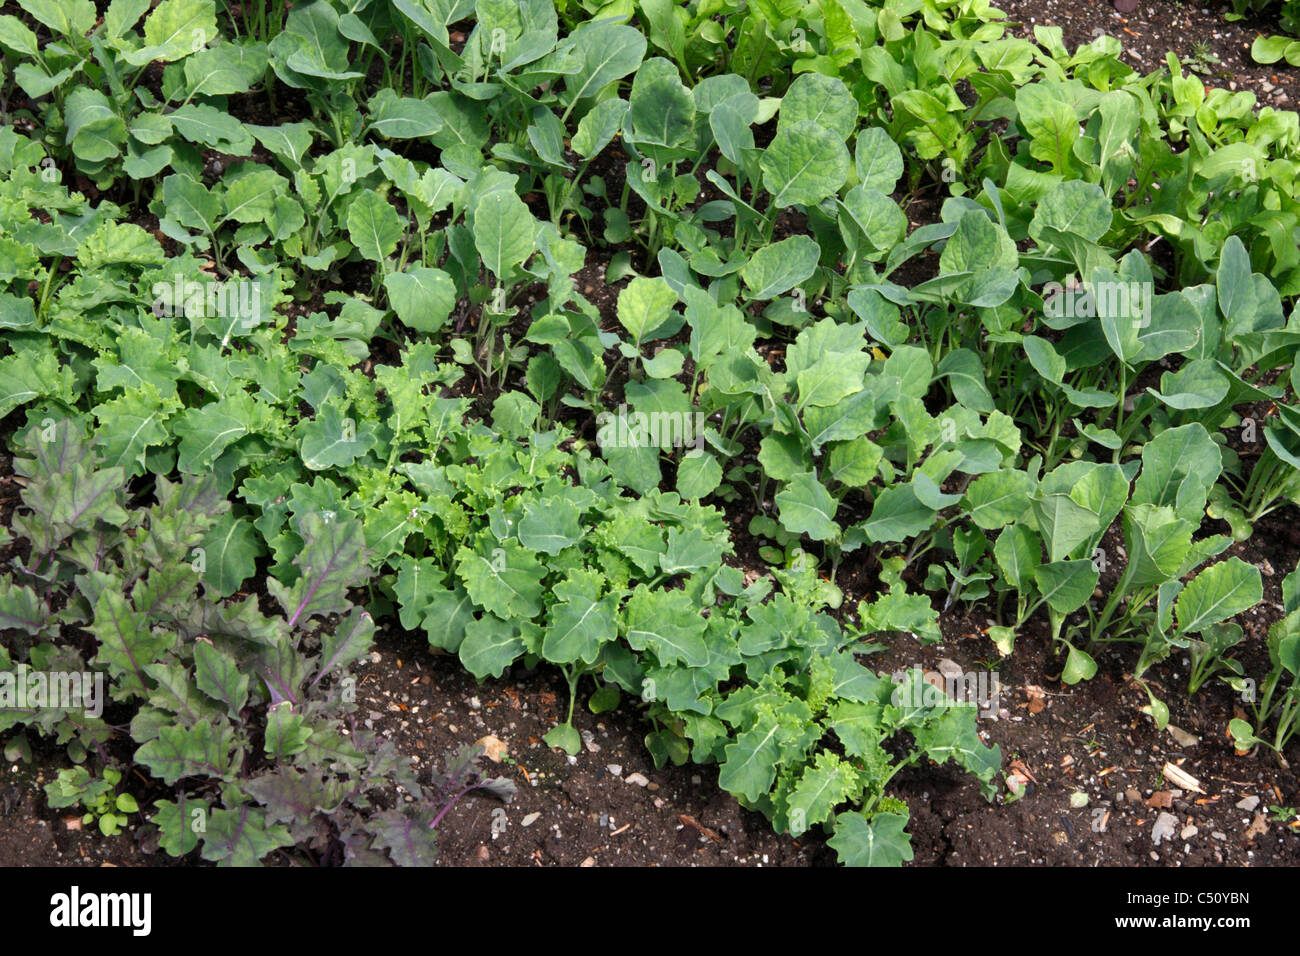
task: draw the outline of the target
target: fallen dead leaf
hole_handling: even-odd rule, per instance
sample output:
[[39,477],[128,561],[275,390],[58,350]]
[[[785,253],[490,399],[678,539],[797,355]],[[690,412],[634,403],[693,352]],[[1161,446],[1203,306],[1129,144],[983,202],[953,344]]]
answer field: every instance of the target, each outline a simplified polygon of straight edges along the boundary
[[1024,763],[1020,759],[1010,762],[1009,767],[1013,773],[1037,784],[1038,782],[1031,772]]
[[1200,743],[1200,737],[1181,728],[1171,723],[1167,725],[1166,729],[1180,747],[1188,748],[1193,747]]
[[475,745],[482,747],[486,758],[495,763],[500,763],[504,757],[508,755],[508,748],[506,744],[494,735],[487,735],[475,741]]
[[1268,828],[1268,823],[1263,813],[1257,813],[1253,821],[1244,833],[1244,839],[1249,842],[1267,832]]

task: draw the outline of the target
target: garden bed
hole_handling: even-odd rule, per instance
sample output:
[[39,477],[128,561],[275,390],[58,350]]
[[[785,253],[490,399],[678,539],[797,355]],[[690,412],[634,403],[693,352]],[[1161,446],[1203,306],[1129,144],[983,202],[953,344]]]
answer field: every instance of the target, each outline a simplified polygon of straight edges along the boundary
[[[1138,662],[1142,641],[1099,649],[1090,642],[1096,670],[1080,681],[1077,641],[1067,649],[1051,630],[1045,608],[1008,629],[1011,595],[1031,595],[1029,584],[996,594],[996,606],[972,583],[968,598],[952,576],[979,568],[1006,571],[982,552],[933,578],[925,551],[932,547],[940,568],[956,546],[938,515],[968,493],[974,475],[1018,471],[1030,456],[1015,436],[1015,449],[983,472],[952,472],[929,481],[936,524],[897,537],[879,527],[881,488],[860,492],[886,472],[839,490],[824,515],[824,489],[813,470],[811,484],[781,456],[790,455],[774,416],[788,412],[797,427],[812,406],[806,394],[822,377],[790,384],[792,399],[770,399],[766,418],[748,409],[752,427],[714,441],[708,460],[717,465],[718,478],[674,452],[655,463],[659,481],[643,479],[643,461],[617,461],[612,476],[598,457],[601,412],[635,399],[646,407],[670,407],[655,383],[689,386],[691,399],[703,400],[716,375],[721,391],[845,348],[832,331],[803,338],[826,315],[870,328],[866,345],[847,348],[861,366],[855,388],[862,389],[862,370],[886,360],[886,350],[908,363],[896,386],[901,393],[919,373],[920,357],[934,345],[888,329],[886,302],[902,302],[911,290],[950,285],[932,294],[960,319],[991,299],[988,292],[957,300],[944,297],[974,294],[945,279],[958,243],[913,250],[915,254],[889,275],[892,290],[851,270],[860,255],[880,266],[887,255],[928,234],[940,241],[994,227],[993,200],[976,226],[956,216],[945,202],[976,205],[973,175],[967,187],[951,190],[942,152],[930,150],[923,128],[933,120],[899,126],[899,172],[873,170],[859,139],[854,175],[875,184],[872,228],[860,237],[842,222],[845,256],[817,266],[816,256],[807,276],[785,286],[783,274],[800,241],[839,241],[814,189],[799,182],[797,172],[785,186],[810,196],[775,214],[785,188],[773,200],[764,245],[787,242],[766,273],[746,265],[744,283],[754,299],[742,298],[736,326],[762,330],[755,341],[753,368],[725,364],[749,346],[738,331],[715,350],[700,352],[698,326],[679,321],[674,331],[658,334],[680,318],[675,311],[680,297],[688,316],[715,305],[687,296],[685,278],[712,254],[684,225],[677,226],[681,253],[662,230],[649,188],[628,183],[624,166],[642,149],[662,162],[675,152],[631,124],[620,129],[590,155],[578,151],[572,122],[554,131],[539,119],[541,133],[504,140],[489,172],[534,175],[520,158],[528,141],[541,157],[541,167],[579,166],[595,201],[582,208],[562,204],[543,256],[533,247],[558,198],[565,177],[538,180],[516,197],[509,184],[488,187],[477,199],[478,216],[495,216],[498,242],[482,241],[463,229],[458,205],[421,207],[421,197],[454,179],[482,183],[468,174],[470,150],[457,151],[444,130],[457,124],[439,118],[436,132],[407,135],[409,129],[428,121],[407,75],[375,59],[359,86],[392,111],[382,118],[378,105],[370,110],[368,137],[391,149],[383,189],[348,197],[362,213],[338,211],[338,235],[347,252],[313,241],[285,245],[325,228],[329,204],[317,212],[307,207],[308,224],[292,228],[293,214],[270,199],[265,213],[225,213],[238,230],[223,231],[205,211],[203,182],[216,186],[233,166],[253,177],[265,169],[305,170],[308,159],[280,133],[266,131],[321,118],[309,73],[296,72],[278,53],[279,80],[263,66],[265,85],[246,93],[230,93],[221,107],[238,125],[262,130],[250,148],[231,153],[221,138],[236,142],[239,131],[198,129],[212,114],[197,114],[194,129],[181,126],[171,163],[196,175],[201,193],[165,173],[119,176],[104,172],[95,142],[60,158],[61,182],[85,195],[91,204],[118,204],[121,218],[171,261],[200,250],[196,265],[205,277],[224,269],[232,282],[266,264],[257,248],[275,248],[295,262],[310,263],[280,292],[273,320],[280,323],[273,338],[241,338],[232,325],[218,346],[186,366],[194,373],[176,394],[167,393],[164,364],[151,366],[143,333],[130,340],[136,353],[117,356],[113,339],[54,323],[47,372],[63,366],[68,380],[5,406],[0,517],[13,534],[3,542],[4,555],[16,568],[47,552],[40,551],[37,533],[14,519],[15,510],[39,513],[42,493],[55,497],[58,469],[45,471],[40,442],[82,447],[72,435],[85,421],[85,455],[121,452],[120,465],[128,470],[96,526],[67,521],[67,547],[47,554],[60,571],[52,579],[32,567],[13,577],[11,599],[20,588],[34,589],[51,615],[73,614],[80,599],[88,613],[81,619],[31,621],[30,638],[4,642],[16,662],[42,639],[52,648],[77,649],[88,659],[104,645],[102,573],[99,558],[87,565],[83,554],[87,537],[97,535],[99,554],[123,569],[123,594],[150,594],[169,566],[188,563],[187,549],[201,541],[206,558],[221,570],[202,570],[201,623],[159,600],[166,615],[148,619],[139,633],[175,628],[183,637],[159,664],[159,672],[137,667],[131,655],[102,658],[124,693],[109,709],[103,741],[80,750],[92,760],[127,768],[126,787],[147,807],[201,799],[205,814],[216,809],[223,780],[263,831],[243,837],[242,822],[222,849],[216,839],[200,850],[165,810],[132,818],[123,836],[103,837],[80,806],[50,807],[47,787],[68,767],[68,751],[35,733],[18,730],[32,752],[7,760],[0,778],[0,865],[79,864],[137,866],[261,861],[273,865],[436,861],[440,865],[605,865],[832,866],[837,861],[918,865],[1295,865],[1300,862],[1300,803],[1295,741],[1281,747],[1293,760],[1289,768],[1265,745],[1249,752],[1228,728],[1249,720],[1251,699],[1213,679],[1192,696],[1187,693],[1187,666],[1179,649],[1147,666]],[[1122,14],[1106,4],[1053,0],[1046,4],[1014,0],[1001,6],[1009,19],[1008,35],[1033,40],[1035,26],[1059,26],[1070,52],[1105,32],[1122,38],[1123,62],[1142,74],[1162,69],[1169,49],[1207,86],[1257,95],[1257,106],[1292,111],[1300,94],[1296,67],[1255,64],[1249,56],[1254,36],[1269,25],[1257,19],[1225,24],[1219,12],[1175,3],[1142,3]],[[753,725],[803,720],[811,727],[818,707],[864,708],[880,690],[862,691],[859,664],[881,675],[901,675],[906,669],[988,676],[999,682],[996,706],[976,718],[968,707],[919,708],[914,724],[899,723],[895,736],[856,745],[846,729],[829,746],[803,745],[807,751],[764,779],[739,758],[757,758],[746,735]],[[1288,502],[1255,522],[1253,532],[1223,546],[1207,565],[1258,578],[1261,599],[1205,626],[1242,628],[1230,658],[1256,679],[1270,670],[1270,635],[1289,627],[1287,609],[1294,604],[1285,580],[1300,559],[1297,506]],[[992,409],[1003,405],[997,382],[964,390],[956,381],[972,374],[958,364],[925,363],[926,380],[903,411],[889,404],[889,413],[853,439],[902,449],[911,439],[897,437],[899,415],[914,416],[917,429],[935,425],[935,455],[950,401],[982,452],[1007,436],[996,432]],[[716,142],[659,198],[666,216],[698,214],[709,207],[756,203],[782,172],[754,178],[736,196],[718,169],[730,169],[722,152],[737,150],[743,156],[778,154],[791,138],[771,112],[762,117],[757,105],[750,123],[753,147],[722,146],[725,115],[712,121]],[[126,396],[140,378],[157,415],[177,412],[198,394],[222,388],[220,374],[240,380],[243,400],[261,409],[281,401],[280,389],[301,391],[286,403],[285,422],[254,421],[255,413],[204,411],[128,456],[135,439],[112,433],[113,415],[137,416],[137,435],[153,422],[133,406],[91,405],[126,382]],[[1162,295],[1178,291],[1179,271],[1219,285],[1218,301],[1228,313],[1229,245],[1214,250],[1217,273],[1198,261],[1202,240],[1186,240],[1176,251],[1173,235],[1151,235],[1177,217],[1167,212],[1150,233],[1137,229],[1131,246],[1113,251],[1146,253]],[[144,699],[155,709],[173,707],[172,721],[192,731],[198,719],[230,727],[240,747],[234,764],[208,776],[215,762],[208,750],[201,761],[145,719],[136,734]],[[1275,416],[1288,394],[1287,364],[1274,362],[1273,371],[1251,382],[1250,400],[1235,401],[1196,434],[1238,429],[1238,419],[1257,415],[1261,428]],[[100,304],[94,286],[75,271],[86,248],[33,257],[32,279],[5,302],[34,301],[43,323],[50,289],[75,274],[90,309]],[[1086,240],[1055,246],[1033,231],[991,245],[975,265],[993,271],[992,255],[1057,266],[1068,258],[1094,256],[1108,225]],[[978,348],[1035,330],[1044,353],[1030,353],[1034,374],[1069,352],[1068,324],[1046,331],[1037,324],[1029,284],[1007,269],[1027,318],[997,330],[1002,338],[977,338]],[[726,623],[710,634],[747,634],[757,650],[720,667],[713,658],[696,657],[691,638],[662,627],[698,617],[697,599],[708,611],[695,640],[716,617]],[[1106,430],[1083,433],[1077,419],[1054,424],[1050,440],[1042,432],[1024,437],[1051,456],[1060,451],[1058,437],[1072,447],[1056,459],[1110,466]],[[589,650],[545,650],[558,615],[573,612],[566,639],[591,615],[618,617],[617,639],[602,635]],[[1192,345],[1165,353],[1131,381],[1120,378],[1120,399],[1168,391],[1166,380],[1181,369]],[[1191,435],[1196,417],[1167,415],[1137,439],[1120,441],[1113,457],[1149,471],[1164,465],[1144,453],[1163,431],[1182,421],[1180,435]],[[468,775],[437,782],[461,746],[477,746],[485,751],[474,766],[514,786],[509,800],[498,798],[512,788],[497,785],[490,793],[461,785],[473,780]],[[1062,616],[1109,616],[1103,608],[1111,592],[1127,585],[1122,563],[1107,568],[1104,559],[1091,597],[1082,599]],[[1221,500],[1194,505],[1195,542],[1236,533],[1238,512],[1229,513]],[[1241,246],[1246,280],[1265,260],[1272,273],[1257,278],[1296,284],[1284,240],[1263,253]],[[45,98],[8,85],[15,130],[37,138]],[[1129,514],[1116,508],[1091,537],[1103,555],[1125,554]],[[193,695],[157,702],[167,667],[203,670]],[[756,704],[726,726],[711,715],[761,685],[781,706],[765,711]],[[782,40],[789,57],[755,88],[771,98],[786,92],[800,50],[793,40]],[[808,812],[820,814],[808,828],[791,825],[792,806],[819,780],[827,789],[848,788],[827,804],[808,796]],[[3,321],[14,332],[11,349],[43,349],[46,330],[17,313]],[[471,57],[476,24],[471,18],[447,24],[447,56]],[[677,681],[688,668],[699,685],[693,701],[675,684],[672,699],[650,693],[637,700],[643,681]],[[142,88],[165,100],[168,86],[182,81],[147,61],[138,79]],[[98,252],[103,267],[157,266],[152,249],[132,248],[121,261],[112,250]],[[365,159],[354,142],[332,152],[313,146],[324,169],[324,155],[342,156],[341,164],[362,160],[362,177],[375,177],[381,164]],[[405,434],[403,420],[417,406],[426,414],[435,404],[447,420],[468,423],[451,439],[452,428],[431,418]],[[1015,132],[1040,165],[1050,162],[1053,170],[1068,167],[1068,155],[1043,152],[1041,137]],[[531,217],[539,228],[522,259],[502,250],[517,241],[511,225]],[[277,745],[289,749],[273,752],[271,723],[306,715],[315,729],[291,747],[294,733],[275,724]],[[216,494],[200,484],[252,471],[253,490]],[[163,477],[183,481],[197,502],[177,518]],[[314,189],[350,187],[348,166],[302,179]],[[494,282],[507,272],[517,280],[510,306],[489,311]],[[665,59],[643,66],[671,95],[677,84],[677,65]],[[276,646],[273,631],[292,644],[293,653],[303,655],[302,675],[263,648]],[[659,44],[658,56],[673,52],[673,30],[659,21],[637,22]],[[954,88],[951,99],[967,109],[989,86],[964,78]],[[1045,541],[1054,562],[1079,564],[1094,558],[1070,545]],[[1005,132],[1013,97],[995,107],[988,127],[973,127],[993,139]],[[778,638],[768,640],[758,608],[776,606],[776,593],[783,599]],[[605,351],[584,364],[579,351],[565,352],[563,366],[549,355],[572,343],[598,343]],[[675,300],[663,308],[674,317],[636,325],[630,312],[658,310],[663,289]],[[1118,201],[1136,196],[1143,185],[1158,191],[1160,184],[1118,177]],[[239,433],[246,459],[224,459],[225,426]],[[147,121],[132,136],[132,160],[148,165],[139,154],[154,132]],[[518,448],[518,482],[499,477],[508,466],[492,455]],[[1013,513],[996,525],[978,525],[988,531],[987,547],[1004,529],[1029,527]],[[725,218],[712,243],[720,248],[746,226]],[[831,682],[835,691],[817,689],[817,667],[848,667]],[[1182,509],[1194,486],[1144,506]],[[849,68],[840,87],[861,101],[876,94],[858,87]],[[1249,474],[1254,445],[1228,438]],[[571,428],[553,445],[540,429],[544,420]],[[994,636],[1014,629],[1014,650],[1004,656],[995,647]],[[871,235],[897,228],[889,249],[871,250]],[[900,471],[920,470],[912,450],[894,455]],[[301,484],[277,483],[275,472],[281,458]],[[349,456],[359,415],[367,451]],[[778,692],[761,682],[764,672],[783,673],[787,682]],[[1164,582],[1187,588],[1199,563]],[[771,304],[812,291],[791,313]],[[766,606],[755,582],[780,580]],[[404,546],[383,555],[387,534],[403,533]],[[393,13],[410,39],[425,28]],[[416,184],[426,163],[445,179]],[[305,741],[316,735],[321,756],[303,757]],[[1011,226],[1023,232],[1042,196]],[[234,235],[262,238],[233,254]],[[534,545],[510,524],[524,514]],[[336,511],[355,522],[348,531],[334,531]],[[854,304],[850,287],[869,286],[872,294]],[[847,118],[847,129],[871,128],[874,120]],[[836,717],[827,710],[821,729],[829,740]],[[658,487],[683,490],[680,498],[656,497]],[[379,530],[361,524],[386,509]],[[208,326],[190,325],[190,342],[198,341]],[[578,508],[585,526],[558,516]],[[28,27],[48,34],[48,24],[24,17]],[[93,475],[106,475],[107,459],[88,467]],[[55,259],[41,282],[35,280],[42,261]],[[815,564],[811,571],[794,550],[805,548]],[[396,88],[404,106],[378,96]],[[970,4],[948,15],[965,24]],[[784,643],[787,628],[809,646]],[[223,615],[239,606],[241,620],[228,624]],[[305,517],[308,509],[328,516],[315,525]],[[440,584],[419,584],[421,574],[437,574]],[[900,95],[892,106],[893,122],[901,124]],[[418,800],[409,794],[413,781],[427,790]],[[925,595],[901,612],[897,600]],[[10,608],[19,631],[29,618]],[[402,394],[403,376],[415,383],[413,394]],[[505,577],[509,593],[486,586]],[[547,325],[552,307],[566,324]],[[1278,299],[1294,309],[1294,289]],[[537,380],[555,377],[547,396]],[[832,379],[840,369],[821,367],[820,376]],[[528,511],[510,510],[516,498],[527,502]],[[416,514],[437,516],[415,529]],[[219,554],[217,540],[240,543]],[[328,790],[332,773],[348,784]],[[296,376],[319,371],[304,387]],[[322,696],[309,701],[300,682]],[[487,100],[491,90],[465,87]],[[354,463],[372,457],[363,475]],[[342,77],[343,61],[326,71]],[[13,395],[26,395],[21,375]],[[963,467],[978,455],[968,446]],[[645,545],[646,527],[659,545]],[[875,780],[890,780],[887,790],[877,790]],[[376,814],[387,822],[370,832]],[[348,575],[337,576],[335,564],[346,565]],[[563,299],[567,281],[577,296]],[[1264,401],[1260,388],[1279,390]],[[978,335],[983,336],[994,321],[990,315]],[[339,755],[356,742],[358,754]],[[221,201],[239,187],[237,176]],[[1023,176],[1048,176],[1045,167]],[[582,547],[592,547],[586,557],[574,557]],[[1049,528],[1050,520],[1040,517],[1037,528]],[[364,46],[362,36],[341,35]],[[838,462],[850,474],[853,460]],[[658,550],[649,566],[643,554]],[[114,313],[113,321],[137,321]],[[1185,622],[1178,604],[1179,627]]]

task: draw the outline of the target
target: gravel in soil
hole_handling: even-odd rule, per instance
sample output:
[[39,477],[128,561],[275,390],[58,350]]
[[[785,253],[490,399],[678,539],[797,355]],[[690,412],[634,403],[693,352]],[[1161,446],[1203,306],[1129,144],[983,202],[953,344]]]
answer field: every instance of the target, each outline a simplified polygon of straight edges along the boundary
[[573,720],[583,739],[583,751],[573,758],[547,746],[541,738],[565,716],[568,688],[556,675],[519,669],[478,685],[453,656],[432,654],[420,635],[389,631],[379,636],[374,653],[356,669],[358,702],[362,718],[418,760],[422,781],[460,746],[492,737],[505,747],[500,762],[479,761],[488,776],[507,776],[518,788],[508,804],[476,791],[461,799],[439,823],[438,861],[441,865],[598,866],[616,865],[727,866],[802,865],[833,862],[833,855],[819,842],[803,844],[775,834],[763,816],[746,811],[717,786],[717,767],[684,766],[656,769],[642,741],[647,728],[630,704],[597,717],[584,708],[591,684],[581,689]]
[[1166,68],[1166,52],[1175,52],[1184,70],[1197,72],[1206,86],[1255,92],[1258,106],[1295,110],[1300,99],[1300,71],[1284,62],[1260,65],[1251,58],[1250,47],[1257,35],[1277,33],[1277,26],[1267,14],[1229,23],[1222,18],[1225,8],[1166,0],[1138,0],[1130,12],[1122,12],[1110,3],[1096,0],[999,0],[993,5],[1007,14],[1010,34],[1032,39],[1034,26],[1061,26],[1065,44],[1071,51],[1105,33],[1118,38],[1124,47],[1121,60],[1143,75]]

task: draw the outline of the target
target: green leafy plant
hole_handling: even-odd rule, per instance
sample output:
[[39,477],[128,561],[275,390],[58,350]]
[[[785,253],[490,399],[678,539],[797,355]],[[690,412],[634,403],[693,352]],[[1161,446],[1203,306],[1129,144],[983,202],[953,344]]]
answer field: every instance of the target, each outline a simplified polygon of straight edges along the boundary
[[86,825],[95,823],[104,836],[111,837],[128,825],[129,815],[140,812],[135,796],[125,792],[117,793],[122,777],[121,771],[110,767],[104,768],[101,778],[93,778],[84,766],[60,770],[56,779],[45,785],[49,806],[56,809],[79,804],[87,810],[81,822]]

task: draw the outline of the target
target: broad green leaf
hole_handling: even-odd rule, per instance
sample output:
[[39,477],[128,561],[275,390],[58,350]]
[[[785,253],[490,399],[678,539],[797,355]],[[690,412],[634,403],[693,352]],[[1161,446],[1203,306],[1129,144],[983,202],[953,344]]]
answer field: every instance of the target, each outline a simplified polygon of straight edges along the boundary
[[207,104],[188,103],[166,115],[177,133],[189,141],[238,156],[247,156],[252,152],[253,138],[248,129],[230,114]]
[[158,737],[147,742],[136,751],[135,760],[149,768],[153,775],[169,785],[184,777],[208,777],[223,779],[234,769],[229,766],[234,749],[234,735],[228,723],[224,722],[215,727],[208,718],[203,718],[190,727],[166,726],[161,729]]
[[930,528],[936,517],[936,512],[919,501],[911,484],[892,486],[884,490],[875,501],[870,517],[859,526],[871,542],[901,542]]
[[575,580],[562,581],[554,588],[558,602],[551,608],[549,625],[542,646],[542,654],[548,661],[561,664],[570,664],[579,661],[589,665],[595,662],[600,652],[601,646],[617,637],[617,624],[612,603],[608,598],[597,600],[591,596],[592,582],[583,576],[581,585]]
[[245,93],[265,75],[269,61],[267,46],[262,43],[247,42],[233,43],[223,41],[212,47],[198,51],[185,60],[184,73],[190,95],[221,96]]
[[584,22],[570,34],[575,50],[582,59],[582,67],[576,74],[565,78],[566,96],[570,108],[579,100],[593,97],[608,84],[635,71],[641,63],[647,48],[647,40],[640,30],[606,20]]
[[274,171],[259,165],[243,164],[244,174],[234,178],[226,176],[227,190],[224,199],[226,219],[242,223],[264,222],[275,212],[276,199],[282,197],[288,187],[286,181]]
[[651,650],[661,664],[668,666],[678,663],[688,667],[704,667],[708,662],[709,652],[704,640],[707,623],[686,593],[681,590],[651,590],[643,584],[638,586],[625,605],[623,625],[629,645],[635,650]]
[[874,189],[885,195],[892,193],[904,170],[903,158],[898,146],[885,129],[878,127],[868,127],[859,134],[855,146],[855,165],[860,187],[867,189]]
[[754,299],[761,300],[771,299],[795,287],[810,277],[816,268],[822,250],[814,240],[805,236],[794,236],[760,248],[741,269],[741,276]]
[[782,727],[774,717],[762,715],[753,727],[739,734],[735,741],[724,747],[725,758],[720,765],[719,785],[729,792],[739,795],[752,802],[758,800],[768,792],[776,776],[776,765],[780,756]]
[[1016,470],[1003,470],[979,476],[966,490],[965,503],[972,520],[980,527],[987,530],[997,529],[1014,522],[1029,511],[1031,494],[1035,486],[1033,478],[1025,472]]
[[430,334],[436,333],[443,327],[455,306],[456,290],[452,277],[440,269],[422,266],[410,266],[404,272],[387,274],[384,279],[384,286],[388,294],[390,305],[402,323],[415,331]]
[[1040,565],[1033,570],[1033,578],[1048,606],[1059,614],[1068,614],[1080,608],[1091,597],[1100,576],[1090,560],[1078,559]]
[[1062,682],[1067,685],[1072,685],[1082,680],[1091,679],[1096,673],[1098,665],[1090,655],[1071,644],[1067,644],[1067,660],[1061,676]]
[[637,69],[629,97],[626,138],[637,146],[639,150],[657,162],[667,162],[677,155],[677,151],[691,142],[693,137],[695,109],[689,90],[681,83],[678,67],[663,58],[652,58],[643,62]]
[[1201,571],[1179,594],[1174,609],[1179,631],[1183,633],[1195,633],[1247,610],[1262,601],[1262,581],[1259,569],[1237,557],[1231,557]]
[[261,537],[257,534],[248,518],[226,514],[204,536],[203,545],[204,565],[203,578],[208,590],[217,597],[227,597],[237,591],[256,570],[256,558],[265,553]]
[[804,121],[779,131],[760,159],[764,186],[772,196],[772,208],[779,209],[794,205],[812,205],[837,192],[846,181],[850,167],[850,157],[842,139],[834,133],[815,123]]
[[847,866],[862,867],[897,867],[914,858],[909,837],[904,828],[909,820],[906,814],[877,812],[869,818],[857,811],[845,811],[836,817],[833,836],[826,843],[835,851],[840,862]]
[[226,713],[236,719],[248,700],[249,678],[239,671],[236,661],[230,656],[206,641],[196,641],[194,649],[195,677],[198,689],[213,700],[225,705]]
[[400,97],[390,88],[382,88],[369,101],[369,129],[389,139],[411,139],[429,137],[437,133],[444,125],[443,119],[433,105],[426,101],[412,97]]
[[516,618],[530,620],[540,611],[543,592],[541,582],[546,572],[533,553],[511,540],[506,540],[485,555],[463,546],[456,555],[457,572],[471,597],[482,607],[505,620]]
[[637,346],[656,337],[655,333],[672,319],[677,297],[663,277],[648,278],[637,275],[619,294],[617,304],[618,320]]
[[101,162],[119,156],[127,138],[126,126],[120,115],[114,111],[107,98],[98,89],[80,88],[69,95],[66,107],[65,134],[65,143],[71,146],[79,159],[89,162]]
[[281,824],[267,825],[265,811],[246,805],[233,809],[218,808],[211,811],[203,838],[202,858],[222,866],[247,867],[260,865],[260,861],[276,849],[293,844],[288,828]]
[[837,503],[812,472],[805,472],[794,477],[775,497],[782,526],[792,534],[805,534],[814,540],[822,541],[837,538],[841,530],[834,520]]
[[486,266],[499,281],[504,281],[535,252],[535,222],[527,207],[512,190],[497,190],[482,197],[474,208],[474,244]]
[[847,141],[857,124],[858,103],[845,85],[840,79],[814,72],[808,72],[800,75],[790,86],[781,100],[778,127],[778,133],[785,129],[791,129],[804,122],[813,123],[837,135],[841,141]]
[[679,462],[677,470],[677,491],[684,500],[696,501],[712,493],[721,483],[723,476],[722,466],[714,455],[707,452],[689,453]]
[[465,638],[460,644],[460,663],[477,678],[497,678],[524,653],[524,641],[520,640],[518,628],[492,614],[484,614],[480,619],[469,622],[465,628]]
[[298,429],[301,436],[300,453],[303,465],[315,472],[350,465],[374,446],[376,439],[372,426],[365,421],[359,426],[353,418],[345,416],[337,402],[331,401],[325,403],[313,418],[300,421]]
[[1198,421],[1180,427],[1166,430],[1147,443],[1142,455],[1142,470],[1134,485],[1132,501],[1136,503],[1173,506],[1180,518],[1199,526],[1209,489],[1217,479],[1222,469],[1222,457],[1218,445]]
[[621,127],[628,108],[628,102],[615,97],[601,102],[587,112],[579,123],[571,141],[571,148],[585,159],[591,159],[607,146]]
[[198,52],[218,37],[214,0],[163,0],[146,19],[143,32],[144,44],[140,49],[124,51],[123,58],[133,66],[142,66],[152,61],[172,62]]
[[1029,227],[1030,235],[1039,239],[1045,226],[1066,233],[1077,235],[1094,242],[1099,241],[1110,228],[1113,212],[1106,195],[1098,185],[1080,180],[1071,180],[1055,184],[1034,207],[1034,215]]
[[525,506],[523,517],[519,520],[518,533],[519,540],[526,548],[555,555],[582,539],[583,531],[580,522],[582,508],[560,495],[531,502]]
[[1065,98],[1065,93],[1055,84],[1041,80],[1022,87],[1015,93],[1015,104],[1019,121],[1030,137],[1030,156],[1052,164],[1054,172],[1061,174],[1071,170],[1073,145],[1080,135],[1079,121],[1074,108]]
[[948,379],[954,396],[960,404],[980,413],[992,413],[995,407],[985,382],[983,366],[978,356],[972,350],[962,348],[948,352],[939,364],[936,377]]
[[274,578],[267,578],[267,587],[283,608],[291,627],[314,616],[345,613],[351,607],[346,595],[347,589],[363,585],[370,576],[361,521],[348,514],[308,511],[299,519],[298,530],[304,544],[293,562],[301,574],[292,587],[286,587]]
[[395,209],[377,193],[363,190],[350,204],[347,215],[347,226],[349,237],[362,256],[372,261],[382,261],[394,252],[403,235],[405,224]]
[[854,794],[861,786],[860,779],[849,763],[833,754],[823,751],[818,754],[814,763],[805,770],[791,791],[788,799],[790,835],[798,837],[812,825],[829,819],[837,806]]
[[144,668],[155,661],[178,640],[174,633],[155,632],[143,615],[134,608],[125,596],[111,589],[106,589],[100,594],[94,610],[94,621],[89,628],[99,645],[96,661],[106,666],[115,678],[115,691],[143,697],[147,695],[150,685],[146,678]]

